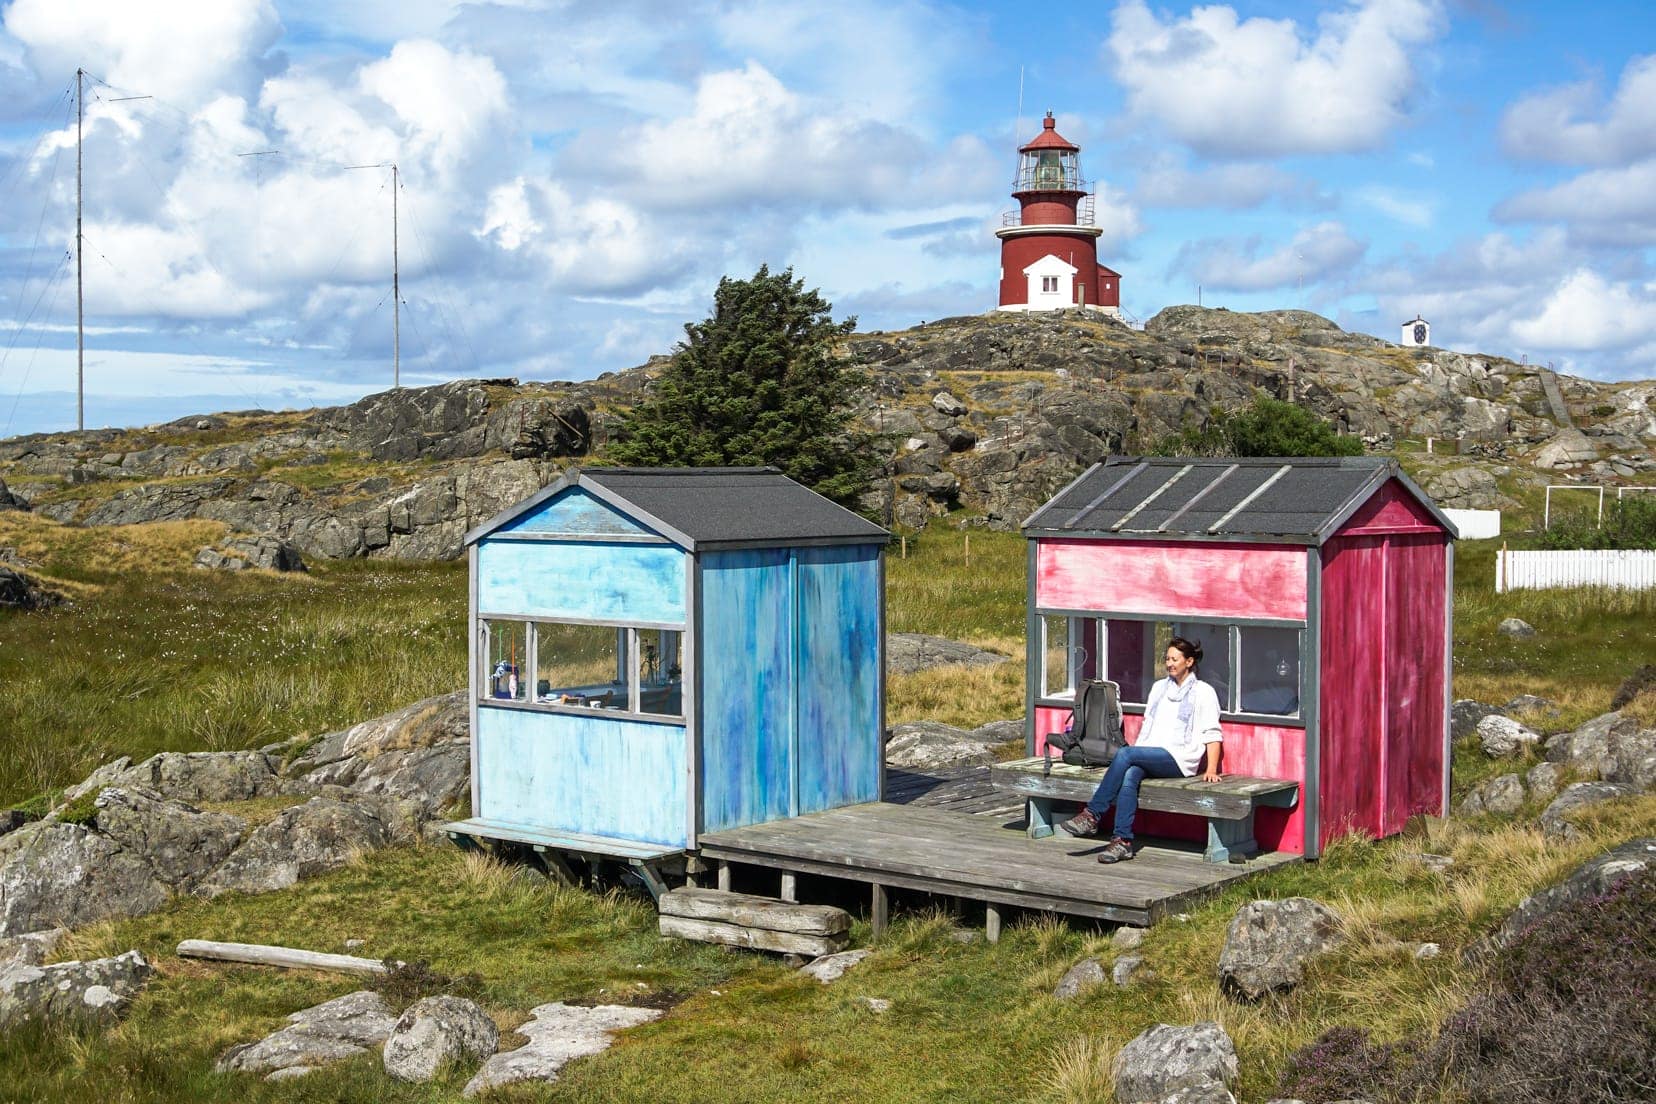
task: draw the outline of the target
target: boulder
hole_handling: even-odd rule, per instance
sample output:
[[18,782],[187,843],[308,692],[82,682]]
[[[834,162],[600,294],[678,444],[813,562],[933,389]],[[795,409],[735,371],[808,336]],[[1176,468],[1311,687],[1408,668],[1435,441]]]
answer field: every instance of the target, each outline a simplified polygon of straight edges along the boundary
[[74,927],[104,919],[137,916],[156,910],[168,899],[168,890],[145,859],[125,852],[116,842],[81,825],[43,820],[0,838],[0,936],[36,931],[57,926]]
[[1534,746],[1540,742],[1540,735],[1518,722],[1502,715],[1491,715],[1480,721],[1475,730],[1484,753],[1491,758],[1500,758],[1516,755],[1526,748]]
[[576,1007],[557,1002],[531,1009],[532,1020],[516,1029],[528,1042],[518,1049],[494,1054],[464,1088],[463,1095],[469,1098],[488,1090],[525,1081],[555,1082],[562,1068],[574,1059],[602,1052],[610,1046],[614,1032],[656,1020],[663,1014],[660,1010],[619,1006]]
[[1137,980],[1150,975],[1144,956],[1136,954],[1126,954],[1117,959],[1113,965],[1111,972],[1111,981],[1119,988],[1129,987]]
[[1158,1104],[1179,1090],[1206,1088],[1212,1086],[1228,1087],[1238,1076],[1238,1059],[1231,1038],[1217,1023],[1204,1022],[1189,1026],[1156,1024],[1126,1044],[1115,1061],[1116,1100],[1121,1104]]
[[1597,782],[1579,782],[1566,786],[1541,814],[1539,820],[1544,836],[1550,839],[1569,840],[1580,837],[1580,833],[1568,819],[1568,814],[1583,807],[1637,794],[1637,790],[1632,786],[1601,781]]
[[1022,718],[992,721],[971,730],[971,737],[987,744],[997,745],[1024,740],[1024,722]]
[[0,968],[0,1031],[7,1031],[26,1022],[77,1019],[109,1021],[118,1017],[141,990],[153,969],[141,953],[133,950],[115,957],[42,966],[16,961]]
[[1505,774],[1489,780],[1472,791],[1463,803],[1462,812],[1466,815],[1477,815],[1484,812],[1508,815],[1515,813],[1523,806],[1526,796],[1524,787],[1517,774]]
[[331,1062],[353,1057],[385,1042],[397,1021],[382,996],[374,991],[361,990],[287,1016],[288,1025],[255,1042],[233,1046],[222,1054],[213,1068],[219,1072],[239,1072],[266,1075],[266,1080],[278,1080],[304,1073]]
[[233,815],[203,812],[185,803],[161,798],[157,793],[136,787],[106,787],[95,800],[95,823],[98,831],[121,847],[126,854],[138,857],[148,864],[157,880],[174,889],[189,889],[226,858],[237,845],[246,827],[245,821]]
[[978,648],[972,645],[940,637],[914,633],[889,633],[887,639],[887,668],[891,674],[911,674],[945,665],[988,666],[1008,662],[1010,657]]
[[95,768],[85,779],[63,791],[58,800],[57,809],[88,794],[123,780],[123,776],[131,765],[131,759],[126,755]]
[[1546,714],[1556,717],[1559,712],[1555,702],[1540,696],[1526,693],[1516,696],[1502,706],[1502,712],[1508,715],[1529,713],[1530,714]]
[[1497,630],[1500,634],[1517,639],[1528,639],[1537,635],[1537,631],[1532,625],[1516,617],[1510,617],[1502,620],[1498,625]]
[[272,536],[229,539],[221,547],[203,547],[194,558],[194,566],[208,569],[237,571],[260,569],[282,572],[305,572],[307,568],[298,549],[288,542]]
[[1499,952],[1512,945],[1523,931],[1547,915],[1606,893],[1624,878],[1656,865],[1656,837],[1647,837],[1630,841],[1584,862],[1558,883],[1524,898],[1493,933],[1468,948],[1468,957],[1478,959]]
[[0,480],[0,511],[13,510],[28,510],[28,504],[26,500],[16,495],[9,490],[4,480]]
[[1302,982],[1307,962],[1335,948],[1343,939],[1342,920],[1337,912],[1312,899],[1297,897],[1280,900],[1259,900],[1245,905],[1233,916],[1219,960],[1218,973],[1220,984],[1228,993],[1255,1001],[1270,993],[1291,990]]
[[1236,1097],[1220,1083],[1211,1083],[1206,1085],[1183,1088],[1164,1097],[1158,1104],[1236,1104]]
[[62,594],[45,587],[31,576],[11,567],[0,566],[0,609],[15,609],[27,611],[45,610],[65,604],[66,599]]
[[934,395],[931,401],[932,407],[938,412],[950,417],[958,417],[966,415],[969,409],[966,404],[948,392],[944,391]]
[[971,765],[985,765],[995,761],[993,746],[975,737],[971,732],[938,722],[925,721],[901,724],[893,727],[886,745],[885,761],[888,767],[923,771],[948,766]]
[[1624,708],[1639,696],[1656,688],[1656,665],[1647,664],[1634,671],[1619,687],[1612,699],[1610,706],[1611,711],[1618,711]]
[[1135,950],[1142,946],[1144,938],[1144,929],[1130,926],[1118,927],[1112,934],[1111,939],[1112,948],[1119,952]]
[[1549,800],[1556,795],[1563,783],[1566,772],[1564,767],[1557,763],[1543,762],[1531,768],[1524,774],[1524,785],[1530,796],[1537,800]]
[[197,893],[211,897],[229,891],[256,893],[285,888],[304,878],[338,868],[358,853],[385,847],[393,838],[383,813],[368,802],[319,797],[281,813],[275,819],[253,831],[228,859],[195,887]]
[[1570,427],[1549,438],[1536,455],[1533,462],[1535,467],[1554,469],[1573,466],[1594,461],[1600,456],[1596,445],[1579,430]]
[[382,1060],[386,1073],[397,1080],[408,1082],[429,1082],[446,1068],[465,1060],[482,1061],[495,1053],[499,1043],[498,1029],[486,1012],[473,1001],[455,996],[441,995],[421,999],[405,1010],[392,1029],[384,1045]]
[[41,966],[54,953],[59,943],[68,933],[67,929],[61,927],[0,938],[0,968],[14,964]]
[[1624,731],[1637,728],[1636,722],[1619,712],[1601,714],[1572,731],[1551,736],[1544,745],[1547,761],[1559,764],[1579,774],[1594,778],[1601,778],[1615,771],[1619,765],[1613,746],[1614,738]]
[[470,775],[469,741],[461,740],[443,746],[390,751],[366,762],[348,785],[354,793],[382,796],[400,803],[417,826],[435,818],[469,793]]
[[837,980],[872,954],[870,949],[855,949],[818,957],[809,963],[799,968],[799,974],[812,978],[823,984],[829,984]]
[[361,722],[347,729],[325,735],[296,758],[287,767],[289,775],[301,774],[315,768],[349,758],[369,761],[388,751],[427,748],[469,739],[469,703],[466,691],[455,692],[422,700],[388,714]]
[[1078,962],[1069,969],[1061,979],[1053,991],[1053,997],[1062,1000],[1073,999],[1082,992],[1104,982],[1106,975],[1102,965],[1098,959],[1089,957]]
[[1453,702],[1451,708],[1451,738],[1457,741],[1470,735],[1475,731],[1477,726],[1485,717],[1502,714],[1502,710],[1495,706],[1468,699],[1460,699]]

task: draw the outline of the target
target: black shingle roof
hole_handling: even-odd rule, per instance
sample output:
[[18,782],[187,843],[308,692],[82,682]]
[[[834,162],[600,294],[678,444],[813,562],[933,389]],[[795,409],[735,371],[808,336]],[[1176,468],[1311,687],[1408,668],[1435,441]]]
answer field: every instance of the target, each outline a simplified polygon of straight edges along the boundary
[[468,542],[493,531],[571,485],[582,485],[621,509],[643,515],[640,520],[656,523],[665,535],[696,550],[736,545],[851,544],[885,543],[891,538],[885,529],[836,504],[769,467],[723,468],[591,468],[569,473],[564,479],[469,533]]
[[1094,466],[1035,513],[1023,524],[1026,534],[1249,540],[1321,543],[1388,479],[1399,478],[1453,536],[1455,528],[1391,459],[1383,457],[1315,458],[1212,458],[1112,457]]

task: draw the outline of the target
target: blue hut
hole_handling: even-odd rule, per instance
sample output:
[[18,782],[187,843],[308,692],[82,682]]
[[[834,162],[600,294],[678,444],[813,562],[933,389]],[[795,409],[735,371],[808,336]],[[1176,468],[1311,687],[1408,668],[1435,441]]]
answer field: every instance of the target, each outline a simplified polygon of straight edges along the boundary
[[700,834],[879,799],[883,773],[884,683],[884,530],[769,468],[642,469],[578,469],[466,535],[470,559],[472,818],[449,826],[449,832],[638,861],[695,849]]

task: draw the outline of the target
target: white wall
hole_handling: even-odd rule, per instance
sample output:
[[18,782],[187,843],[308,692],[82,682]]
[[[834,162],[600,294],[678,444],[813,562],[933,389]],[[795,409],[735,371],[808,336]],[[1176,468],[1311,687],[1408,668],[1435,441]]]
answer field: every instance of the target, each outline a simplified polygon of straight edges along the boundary
[[1491,539],[1499,536],[1501,531],[1501,511],[1495,510],[1444,509],[1443,513],[1454,523],[1462,539]]

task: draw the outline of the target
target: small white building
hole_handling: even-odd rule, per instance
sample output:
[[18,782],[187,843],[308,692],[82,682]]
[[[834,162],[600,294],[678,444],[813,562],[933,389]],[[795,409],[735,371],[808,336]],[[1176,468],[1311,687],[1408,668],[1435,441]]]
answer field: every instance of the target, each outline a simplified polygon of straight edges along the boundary
[[1430,346],[1430,323],[1417,315],[1414,319],[1403,323],[1401,327],[1401,344],[1406,347],[1417,347],[1422,348]]

